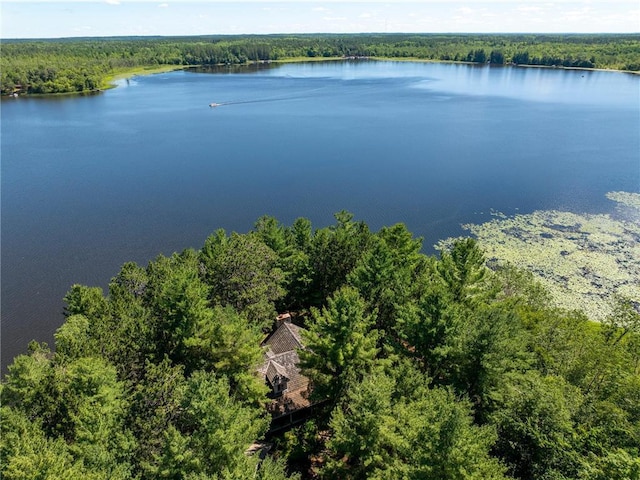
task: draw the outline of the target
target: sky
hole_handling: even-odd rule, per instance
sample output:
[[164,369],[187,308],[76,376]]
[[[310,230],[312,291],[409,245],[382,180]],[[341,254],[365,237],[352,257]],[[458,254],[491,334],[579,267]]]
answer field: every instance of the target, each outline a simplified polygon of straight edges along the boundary
[[359,33],[363,32],[474,33],[640,33],[640,0],[412,0],[398,1],[370,0],[350,1],[328,0],[323,1],[295,0],[274,1],[264,0],[83,0],[63,1],[1,0],[0,5],[0,38],[50,38],[90,36],[249,34],[290,33]]

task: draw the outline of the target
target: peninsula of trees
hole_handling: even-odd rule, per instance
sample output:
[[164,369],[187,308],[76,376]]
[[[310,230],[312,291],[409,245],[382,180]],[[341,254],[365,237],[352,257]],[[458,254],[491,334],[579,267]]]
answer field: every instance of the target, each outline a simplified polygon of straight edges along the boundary
[[0,57],[1,93],[5,95],[17,93],[38,94],[89,92],[106,87],[114,75],[164,66],[178,68],[189,66],[238,65],[254,62],[355,57],[406,59],[502,64],[611,69],[640,72],[640,34],[577,34],[555,35],[513,34],[471,34],[461,35],[425,34],[325,34],[320,35],[264,35],[184,37],[128,37],[39,40],[4,40]]
[[[330,227],[314,229],[308,219],[297,219],[290,227],[263,216],[248,234],[214,232],[200,249],[158,257],[145,267],[127,262],[110,282],[107,294],[100,289],[75,284],[66,295],[66,320],[55,335],[55,350],[35,342],[15,360],[1,386],[0,468],[3,479],[281,479],[290,478],[393,479],[552,479],[619,480],[640,478],[640,316],[637,299],[613,298],[612,316],[597,324],[580,312],[553,308],[544,289],[527,273],[508,266],[488,270],[480,247],[473,239],[456,239],[435,257],[421,254],[422,244],[401,223],[375,232],[342,211]],[[304,425],[268,438],[274,446],[267,456],[245,454],[250,444],[265,437],[269,429],[264,380],[255,373],[263,354],[259,346],[273,326],[277,312],[295,312],[308,349],[300,352],[300,367],[311,382],[318,408]]]

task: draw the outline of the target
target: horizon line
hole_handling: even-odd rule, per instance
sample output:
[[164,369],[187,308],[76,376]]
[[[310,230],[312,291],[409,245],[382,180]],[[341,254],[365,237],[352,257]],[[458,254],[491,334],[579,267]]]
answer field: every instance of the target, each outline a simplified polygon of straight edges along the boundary
[[214,37],[236,37],[251,36],[260,37],[288,35],[293,36],[346,36],[369,35],[380,35],[384,36],[401,35],[409,36],[414,35],[475,35],[480,36],[505,35],[529,35],[552,36],[572,35],[589,36],[605,36],[640,35],[640,31],[618,32],[578,32],[574,31],[558,32],[523,31],[519,32],[475,32],[471,31],[465,32],[393,32],[369,31],[367,32],[283,32],[261,33],[225,33],[189,34],[158,34],[136,35],[123,35],[71,36],[49,37],[0,37],[0,41],[27,40],[37,41],[41,40],[106,39],[129,38],[191,38]]

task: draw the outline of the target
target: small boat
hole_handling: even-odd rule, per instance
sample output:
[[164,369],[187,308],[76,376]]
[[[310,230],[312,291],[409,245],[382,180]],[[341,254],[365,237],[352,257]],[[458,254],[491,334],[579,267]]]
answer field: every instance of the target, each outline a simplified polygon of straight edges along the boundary
[[216,103],[211,103],[210,102],[209,107],[217,107],[221,105],[222,104]]

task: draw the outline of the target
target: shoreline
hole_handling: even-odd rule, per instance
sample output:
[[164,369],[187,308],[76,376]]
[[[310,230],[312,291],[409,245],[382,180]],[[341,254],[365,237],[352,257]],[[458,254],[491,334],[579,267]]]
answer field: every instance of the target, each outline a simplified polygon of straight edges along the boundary
[[464,61],[429,59],[414,57],[367,57],[368,59],[382,61],[412,62],[421,63],[432,63],[455,64],[478,66],[505,67],[511,67],[536,68],[558,70],[568,70],[589,71],[619,73],[625,73],[637,75],[640,75],[640,71],[599,68],[575,67],[541,65],[525,64],[515,64],[511,63],[499,64],[480,63]]
[[342,56],[340,57],[293,57],[271,60],[252,60],[242,64],[236,64],[230,65],[222,63],[213,65],[171,65],[146,68],[148,67],[135,68],[133,72],[126,72],[115,74],[110,77],[110,82],[139,75],[143,75],[159,73],[170,71],[184,70],[192,68],[214,67],[235,66],[240,67],[244,66],[278,64],[323,62],[368,60],[375,61],[386,61],[426,63],[454,64],[476,66],[538,68],[542,69],[587,71],[617,73],[624,73],[636,75],[640,75],[640,71],[599,68],[558,66],[507,63],[503,64],[478,63],[474,62],[449,60],[429,59],[414,57],[379,57],[375,56],[347,57]]
[[130,69],[122,70],[111,74],[106,77],[101,84],[99,91],[118,87],[117,86],[116,81],[131,78],[138,76],[150,75],[185,69],[186,67],[182,65],[157,65],[159,66],[147,67],[133,67]]
[[[541,69],[587,71],[617,73],[640,75],[640,71],[610,69],[602,68],[573,67],[523,64],[493,64],[462,61],[429,59],[414,57],[380,57],[372,56],[370,57],[293,57],[274,60],[268,60],[250,61],[242,64],[232,65],[238,67],[256,65],[281,64],[315,62],[331,62],[353,60],[404,62],[452,64],[457,65],[466,65],[482,67],[537,68]],[[26,93],[2,95],[2,98],[14,98],[26,96],[34,98],[81,95],[92,95],[117,87],[117,81],[135,77],[203,67],[218,67],[229,66],[225,64],[217,64],[215,65],[174,65],[140,66],[114,72],[105,77],[97,89],[77,92],[37,93]]]

